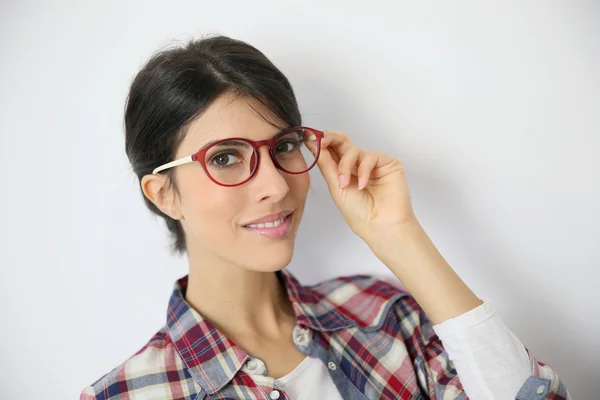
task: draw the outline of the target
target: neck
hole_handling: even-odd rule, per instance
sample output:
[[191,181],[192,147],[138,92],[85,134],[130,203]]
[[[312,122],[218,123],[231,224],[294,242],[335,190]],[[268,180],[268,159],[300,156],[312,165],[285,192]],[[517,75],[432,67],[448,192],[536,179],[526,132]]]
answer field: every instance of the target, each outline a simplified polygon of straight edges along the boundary
[[221,260],[212,259],[203,253],[201,262],[190,255],[190,270],[186,298],[189,304],[227,336],[231,338],[247,335],[259,335],[265,337],[276,337],[287,333],[290,323],[295,323],[296,317],[286,291],[274,272],[263,272],[251,270],[230,264]]

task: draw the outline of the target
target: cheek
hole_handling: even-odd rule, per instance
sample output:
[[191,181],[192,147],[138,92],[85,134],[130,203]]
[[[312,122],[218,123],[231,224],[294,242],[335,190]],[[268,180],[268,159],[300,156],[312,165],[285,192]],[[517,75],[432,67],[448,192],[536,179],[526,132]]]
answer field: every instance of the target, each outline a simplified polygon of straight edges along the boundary
[[310,187],[310,175],[307,173],[299,175],[293,177],[293,181],[288,183],[291,189],[293,186],[296,196],[300,197],[305,201],[307,194]]
[[181,209],[186,222],[187,227],[194,236],[198,236],[203,241],[224,233],[231,228],[231,223],[242,208],[243,198],[236,194],[236,190],[216,185],[205,176],[198,177],[198,173],[193,176],[187,176],[183,173],[179,181]]
[[[240,191],[233,188],[218,186],[203,174],[198,174],[193,171],[181,171],[182,172],[177,178],[180,196],[180,203],[187,230],[203,242],[210,241],[210,237],[222,237],[232,230],[232,225],[248,207],[247,196],[241,195]],[[303,208],[310,186],[310,177],[308,173],[299,175],[288,175],[286,180],[290,190],[289,196],[293,197],[297,206]]]

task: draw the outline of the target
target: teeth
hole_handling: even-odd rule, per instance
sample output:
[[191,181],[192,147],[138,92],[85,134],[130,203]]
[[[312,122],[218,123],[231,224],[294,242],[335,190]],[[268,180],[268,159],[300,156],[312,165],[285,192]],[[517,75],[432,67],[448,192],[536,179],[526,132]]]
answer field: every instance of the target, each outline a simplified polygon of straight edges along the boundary
[[247,225],[247,227],[254,228],[273,228],[278,226],[282,223],[284,222],[285,218],[282,218],[282,219],[272,222],[267,223],[251,224]]

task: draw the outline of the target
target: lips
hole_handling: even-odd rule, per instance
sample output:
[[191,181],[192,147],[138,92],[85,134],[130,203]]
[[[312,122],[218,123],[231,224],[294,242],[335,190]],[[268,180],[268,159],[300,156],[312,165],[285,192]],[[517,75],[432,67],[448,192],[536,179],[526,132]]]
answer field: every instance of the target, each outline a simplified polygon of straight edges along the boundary
[[256,219],[247,223],[242,226],[248,227],[250,226],[263,228],[268,227],[273,228],[275,223],[280,224],[288,216],[294,211],[292,210],[286,210],[281,212]]
[[[270,222],[263,222],[256,224],[251,224],[244,226],[244,229],[253,234],[272,239],[283,239],[287,238],[292,230],[292,222],[293,214],[289,214],[281,219]],[[287,213],[279,213],[274,216],[270,216],[267,218],[272,219],[280,215],[284,215]]]

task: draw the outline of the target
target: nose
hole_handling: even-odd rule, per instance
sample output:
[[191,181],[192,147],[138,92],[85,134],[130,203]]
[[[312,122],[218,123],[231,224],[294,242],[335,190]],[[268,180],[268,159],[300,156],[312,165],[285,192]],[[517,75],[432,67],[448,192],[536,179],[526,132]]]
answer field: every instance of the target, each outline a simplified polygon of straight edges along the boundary
[[264,146],[259,149],[260,155],[260,161],[255,174],[251,181],[252,195],[256,202],[265,202],[277,203],[284,199],[290,190],[289,186],[286,180],[283,176],[284,172],[278,169],[271,158],[269,151],[268,146]]

